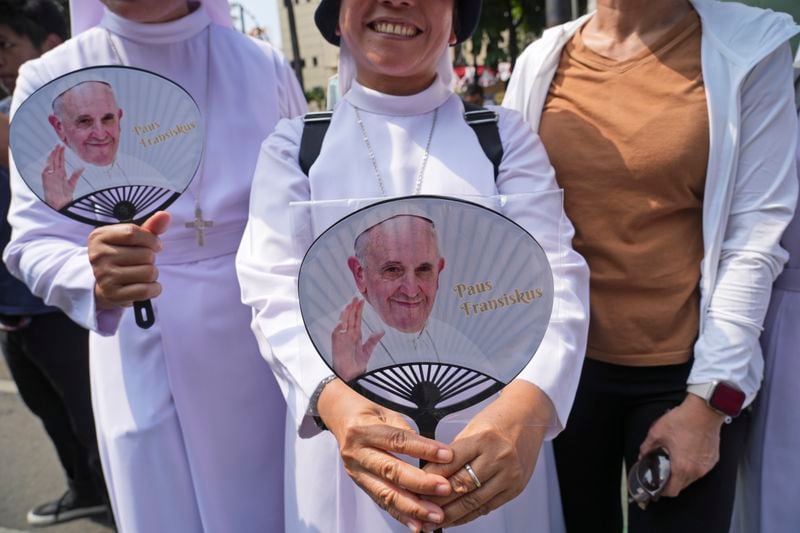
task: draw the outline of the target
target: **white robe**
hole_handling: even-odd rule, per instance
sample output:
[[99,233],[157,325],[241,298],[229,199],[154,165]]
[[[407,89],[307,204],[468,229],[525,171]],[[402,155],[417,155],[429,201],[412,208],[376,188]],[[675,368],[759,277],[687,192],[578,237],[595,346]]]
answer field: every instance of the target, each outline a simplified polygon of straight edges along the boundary
[[[421,193],[457,196],[508,194],[556,190],[554,175],[541,143],[518,114],[501,109],[499,126],[505,152],[497,183],[493,179],[492,165],[485,156],[472,129],[464,122],[462,103],[444,83],[437,82],[418,95],[399,97],[377,93],[355,83],[336,109],[319,157],[307,178],[297,163],[302,121],[282,121],[264,144],[254,179],[249,222],[236,260],[244,301],[255,308],[253,327],[264,356],[270,363],[289,405],[286,456],[286,531],[294,532],[344,533],[408,531],[376,505],[344,472],[334,437],[328,432],[306,439],[300,438],[314,433],[313,422],[305,415],[311,393],[330,371],[315,352],[301,322],[295,281],[304,251],[326,227],[313,227],[310,235],[298,236],[291,202],[380,197],[381,193],[352,105],[359,106],[389,196],[412,194],[435,108],[440,109]],[[520,376],[539,385],[553,401],[559,417],[547,435],[552,438],[566,421],[580,374],[586,339],[588,299],[588,272],[584,260],[571,249],[572,225],[564,218],[559,242],[551,256],[558,288],[556,297],[560,321],[551,323],[540,350]],[[457,530],[467,532],[556,532],[564,528],[551,450],[546,443],[532,479],[523,494],[499,510]],[[464,425],[464,420],[443,420],[436,437],[448,442]],[[524,226],[537,207],[532,203],[510,209],[506,214]]]
[[[783,236],[782,243],[790,253],[790,259],[784,271],[775,283],[761,339],[765,362],[764,380],[750,416],[745,452],[741,458],[731,533],[796,533],[800,528],[800,458],[797,453],[800,448],[800,418],[797,413],[797,407],[800,402],[800,390],[797,386],[797,377],[800,373],[800,358],[797,353],[800,342],[800,237],[800,211],[795,216]],[[800,139],[799,135],[796,156],[800,167]]]
[[[279,531],[283,528],[282,499],[283,432],[285,405],[272,376],[248,330],[249,312],[240,302],[233,255],[245,225],[246,204],[259,144],[279,119],[303,113],[306,106],[288,63],[267,45],[246,38],[231,29],[213,24],[203,9],[166,24],[136,24],[106,12],[99,28],[90,29],[21,69],[13,108],[40,86],[58,76],[85,66],[120,63],[109,44],[109,33],[125,64],[151,70],[181,84],[197,101],[209,127],[205,163],[187,192],[168,209],[174,220],[163,238],[164,249],[156,258],[164,293],[153,301],[157,322],[149,331],[135,327],[132,311],[97,311],[93,296],[94,279],[84,246],[91,227],[68,220],[40,203],[13,172],[10,219],[14,231],[5,256],[10,269],[48,303],[62,308],[74,320],[96,332],[91,335],[91,373],[95,414],[103,465],[118,525],[123,533],[235,533]],[[205,219],[213,219],[214,227],[206,230],[206,246],[197,247],[194,230],[184,226],[194,218],[194,197],[198,195]],[[210,95],[206,93],[209,43],[212,47]]]

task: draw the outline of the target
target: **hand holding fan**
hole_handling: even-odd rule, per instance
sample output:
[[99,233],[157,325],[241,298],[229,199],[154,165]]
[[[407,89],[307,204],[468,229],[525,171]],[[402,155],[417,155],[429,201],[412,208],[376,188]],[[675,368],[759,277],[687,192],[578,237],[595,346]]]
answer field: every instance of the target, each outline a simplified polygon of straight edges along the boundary
[[[156,212],[166,208],[186,190],[200,165],[203,153],[204,129],[199,108],[189,94],[174,82],[148,71],[122,66],[104,66],[78,70],[57,78],[37,90],[20,107],[11,121],[10,144],[16,166],[23,180],[36,195],[49,206],[70,218],[95,226],[119,223],[141,223]],[[146,329],[155,322],[150,300],[134,304],[136,323]]]
[[553,303],[553,278],[545,253],[532,236],[515,223],[496,212],[472,203],[444,197],[414,196],[374,204],[345,217],[322,234],[310,247],[301,265],[298,286],[301,314],[312,342],[327,365],[352,388],[374,402],[410,417],[417,425],[422,436],[434,438],[438,423],[445,417],[483,401],[507,385],[531,360],[547,330]]

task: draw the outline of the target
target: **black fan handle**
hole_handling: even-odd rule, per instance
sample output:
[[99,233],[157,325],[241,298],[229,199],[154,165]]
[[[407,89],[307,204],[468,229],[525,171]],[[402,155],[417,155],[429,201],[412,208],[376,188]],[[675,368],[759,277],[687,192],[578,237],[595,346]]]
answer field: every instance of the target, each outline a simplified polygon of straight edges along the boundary
[[[151,301],[149,300],[138,301],[134,302],[133,306],[136,325],[143,329],[148,329],[155,324],[155,316]],[[120,223],[127,223],[142,224],[132,219],[136,213],[136,206],[129,201],[124,200],[117,202],[114,206],[114,216],[118,219]],[[177,198],[178,194],[172,197]]]
[[[419,413],[413,419],[418,428],[420,435],[427,438],[435,439],[435,431],[440,419],[440,418],[429,413]],[[428,463],[425,460],[419,459],[419,467],[422,468]],[[443,533],[443,528],[437,528],[433,533]]]
[[147,300],[134,302],[133,308],[134,310],[136,324],[142,329],[148,329],[154,325],[155,321],[155,317],[151,301]]

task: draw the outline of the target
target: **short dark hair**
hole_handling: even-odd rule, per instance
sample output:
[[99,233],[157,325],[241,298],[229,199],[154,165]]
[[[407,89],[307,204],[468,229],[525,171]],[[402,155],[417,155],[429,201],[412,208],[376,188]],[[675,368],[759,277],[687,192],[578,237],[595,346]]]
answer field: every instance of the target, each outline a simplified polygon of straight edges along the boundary
[[0,0],[0,24],[5,24],[18,35],[29,38],[32,44],[37,48],[41,47],[48,35],[55,34],[63,40],[68,39],[67,23],[65,13],[61,5],[54,0]]
[[472,96],[478,95],[482,97],[484,94],[483,88],[479,84],[475,83],[471,83],[466,87],[465,94]]

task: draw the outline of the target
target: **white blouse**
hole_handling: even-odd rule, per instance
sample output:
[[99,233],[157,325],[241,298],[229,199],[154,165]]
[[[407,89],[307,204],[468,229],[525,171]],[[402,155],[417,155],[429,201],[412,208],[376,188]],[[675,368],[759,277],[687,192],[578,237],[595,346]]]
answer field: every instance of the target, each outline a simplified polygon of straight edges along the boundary
[[[306,233],[298,232],[294,202],[379,198],[383,195],[354,109],[358,107],[387,195],[400,196],[414,193],[435,110],[439,111],[420,193],[456,197],[509,195],[558,191],[553,171],[540,140],[517,112],[497,108],[504,154],[496,183],[491,163],[485,155],[472,128],[463,120],[464,106],[450,88],[438,80],[423,92],[410,96],[394,96],[373,91],[356,82],[337,107],[318,158],[307,176],[299,168],[298,155],[303,126],[302,119],[280,121],[275,132],[263,144],[253,183],[249,219],[236,261],[244,302],[254,308],[255,316],[252,325],[263,355],[273,368],[301,436],[311,436],[315,427],[305,412],[314,389],[331,372],[316,353],[301,321],[297,294],[297,274],[304,254],[313,239],[328,228],[316,226]],[[545,246],[557,282],[553,317],[541,347],[520,376],[540,387],[554,403],[558,419],[547,436],[554,437],[565,424],[579,380],[588,329],[588,269],[583,259],[570,247],[574,230],[559,207],[555,217],[561,230],[557,235],[543,235],[530,225],[540,214],[532,203],[507,202],[503,213],[530,231]]]

